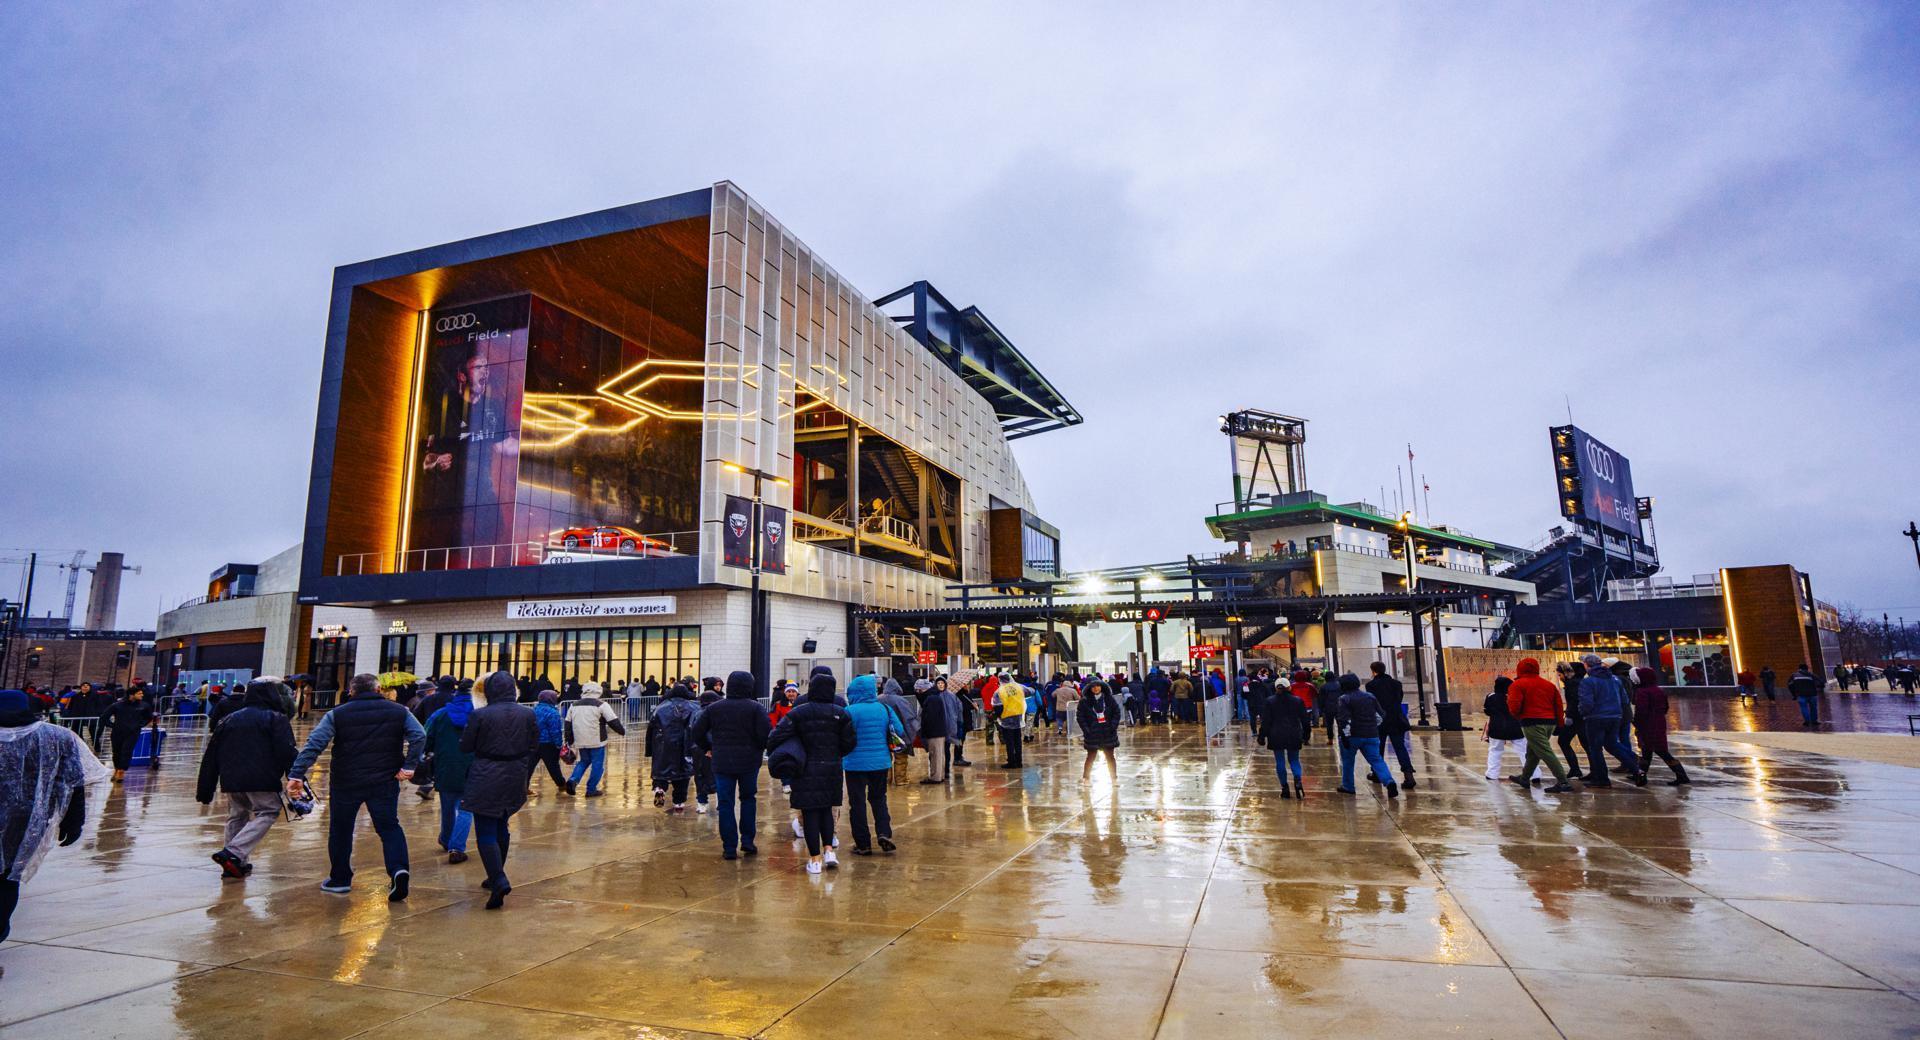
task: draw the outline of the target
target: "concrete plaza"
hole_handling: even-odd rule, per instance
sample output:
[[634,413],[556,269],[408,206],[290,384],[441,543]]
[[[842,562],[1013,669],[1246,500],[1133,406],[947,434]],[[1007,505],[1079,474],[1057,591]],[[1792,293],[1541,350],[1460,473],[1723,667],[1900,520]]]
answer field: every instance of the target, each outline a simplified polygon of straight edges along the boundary
[[613,750],[607,799],[562,798],[545,782],[515,824],[506,910],[483,912],[479,860],[452,867],[434,846],[436,806],[403,793],[415,885],[407,903],[387,904],[376,839],[362,821],[353,896],[323,894],[325,815],[275,826],[248,881],[225,882],[211,861],[224,813],[192,801],[202,734],[177,728],[163,770],[137,770],[109,796],[80,845],[54,851],[25,894],[0,962],[0,1037],[206,1037],[639,1036],[1179,1037],[1752,1037],[1833,1034],[1856,1038],[1920,1035],[1920,770],[1685,734],[1675,742],[1697,783],[1686,789],[1624,786],[1557,797],[1483,779],[1484,745],[1470,734],[1416,735],[1420,788],[1391,803],[1372,790],[1336,795],[1337,762],[1323,742],[1306,750],[1308,799],[1280,800],[1270,757],[1237,733],[1217,749],[1183,727],[1128,730],[1117,782],[1080,783],[1078,748],[1050,736],[1029,747],[1024,771],[1001,771],[982,745],[951,787],[893,787],[897,856],[853,857],[847,840],[839,871],[807,877],[778,790],[761,789],[760,857],[722,862],[712,816],[670,817],[652,808],[636,735]]

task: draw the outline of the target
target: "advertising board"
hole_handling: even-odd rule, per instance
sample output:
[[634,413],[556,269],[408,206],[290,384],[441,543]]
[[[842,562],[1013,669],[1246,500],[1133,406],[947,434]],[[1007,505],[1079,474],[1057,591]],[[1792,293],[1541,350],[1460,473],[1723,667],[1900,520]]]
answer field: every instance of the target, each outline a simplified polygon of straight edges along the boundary
[[1630,464],[1628,459],[1576,426],[1551,427],[1550,436],[1562,515],[1572,519],[1585,519],[1617,532],[1632,534],[1638,532],[1638,507],[1633,491]]

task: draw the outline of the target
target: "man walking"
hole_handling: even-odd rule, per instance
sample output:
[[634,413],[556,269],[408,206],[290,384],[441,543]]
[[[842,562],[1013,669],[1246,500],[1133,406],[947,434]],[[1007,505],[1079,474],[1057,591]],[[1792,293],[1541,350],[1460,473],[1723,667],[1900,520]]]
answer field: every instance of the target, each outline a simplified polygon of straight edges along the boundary
[[1791,676],[1788,683],[1788,691],[1797,700],[1803,719],[1803,728],[1813,729],[1818,727],[1818,699],[1823,684],[1813,674],[1804,662]]
[[1409,745],[1410,725],[1404,705],[1404,687],[1399,680],[1387,674],[1386,664],[1376,661],[1370,664],[1371,676],[1365,687],[1379,705],[1383,716],[1380,731],[1383,744],[1390,746],[1397,758],[1405,779],[1404,786],[1411,791],[1417,787]]
[[691,736],[696,747],[711,755],[713,775],[717,788],[723,859],[734,860],[741,854],[755,856],[756,798],[760,768],[772,726],[767,710],[757,700],[755,679],[750,671],[733,671],[726,680],[723,698],[700,712],[692,723]]
[[213,726],[201,765],[196,798],[203,806],[212,804],[216,787],[228,796],[228,813],[222,847],[211,856],[228,879],[242,879],[252,872],[251,853],[272,827],[282,809],[281,793],[286,773],[298,754],[290,722],[280,710],[280,683],[255,680],[247,685],[240,707]]
[[1342,768],[1341,793],[1354,794],[1354,763],[1356,754],[1364,756],[1376,778],[1385,784],[1388,799],[1397,799],[1399,791],[1380,749],[1380,725],[1382,717],[1379,705],[1372,694],[1362,688],[1357,677],[1349,673],[1339,679],[1341,694],[1335,708],[1341,741],[1340,754]]
[[1763,693],[1767,699],[1771,701],[1776,699],[1776,674],[1769,664],[1763,664],[1759,676]]
[[308,773],[324,750],[333,745],[329,769],[331,799],[328,834],[329,876],[319,887],[330,894],[345,895],[351,891],[353,837],[359,811],[363,805],[382,843],[384,862],[390,881],[388,900],[395,903],[407,899],[410,876],[406,836],[397,818],[399,783],[411,779],[425,742],[425,730],[411,712],[388,697],[374,674],[360,673],[351,679],[349,698],[323,715],[291,767],[287,788],[290,797],[299,797]]
[[1568,773],[1553,749],[1554,733],[1565,723],[1561,693],[1556,684],[1541,677],[1537,658],[1523,658],[1516,665],[1516,676],[1506,693],[1508,712],[1520,722],[1527,749],[1519,774],[1507,778],[1522,788],[1528,788],[1538,766],[1544,763],[1554,775],[1556,784],[1546,790],[1551,793],[1562,793],[1574,790],[1568,783]]
[[1637,786],[1645,786],[1647,781],[1631,748],[1621,739],[1619,730],[1626,713],[1626,691],[1596,654],[1586,654],[1582,659],[1587,674],[1579,684],[1580,709],[1586,721],[1588,742],[1592,769],[1587,782],[1590,787],[1611,787],[1604,753],[1612,753],[1628,771],[1630,779]]

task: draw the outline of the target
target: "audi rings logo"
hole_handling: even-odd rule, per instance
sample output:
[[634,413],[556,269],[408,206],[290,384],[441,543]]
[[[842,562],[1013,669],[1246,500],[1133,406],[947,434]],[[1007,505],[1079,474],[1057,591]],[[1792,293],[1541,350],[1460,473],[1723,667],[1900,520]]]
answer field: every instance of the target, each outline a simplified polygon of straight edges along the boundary
[[461,330],[473,327],[479,324],[478,316],[471,312],[446,316],[436,320],[434,326],[435,331],[442,333]]
[[1613,453],[1590,440],[1586,443],[1586,451],[1590,465],[1595,476],[1604,481],[1613,482],[1616,478],[1616,474]]

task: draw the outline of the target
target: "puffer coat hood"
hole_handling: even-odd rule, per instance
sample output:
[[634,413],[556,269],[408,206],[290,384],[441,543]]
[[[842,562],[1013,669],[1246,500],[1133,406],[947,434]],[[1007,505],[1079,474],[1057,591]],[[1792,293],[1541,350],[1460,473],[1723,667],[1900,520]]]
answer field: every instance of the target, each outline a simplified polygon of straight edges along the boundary
[[847,690],[847,697],[849,704],[878,702],[878,687],[875,677],[869,674],[855,677],[849,684]]
[[489,674],[480,686],[480,691],[487,704],[518,701],[518,690],[514,677],[506,671],[496,671]]
[[725,686],[725,697],[731,699],[751,699],[755,697],[756,691],[756,682],[752,673],[744,670],[735,670],[728,675]]
[[1537,659],[1529,657],[1520,659],[1517,663],[1515,669],[1516,676],[1540,676],[1540,665]]
[[809,680],[805,700],[809,702],[834,703],[837,684],[831,673],[817,669]]

